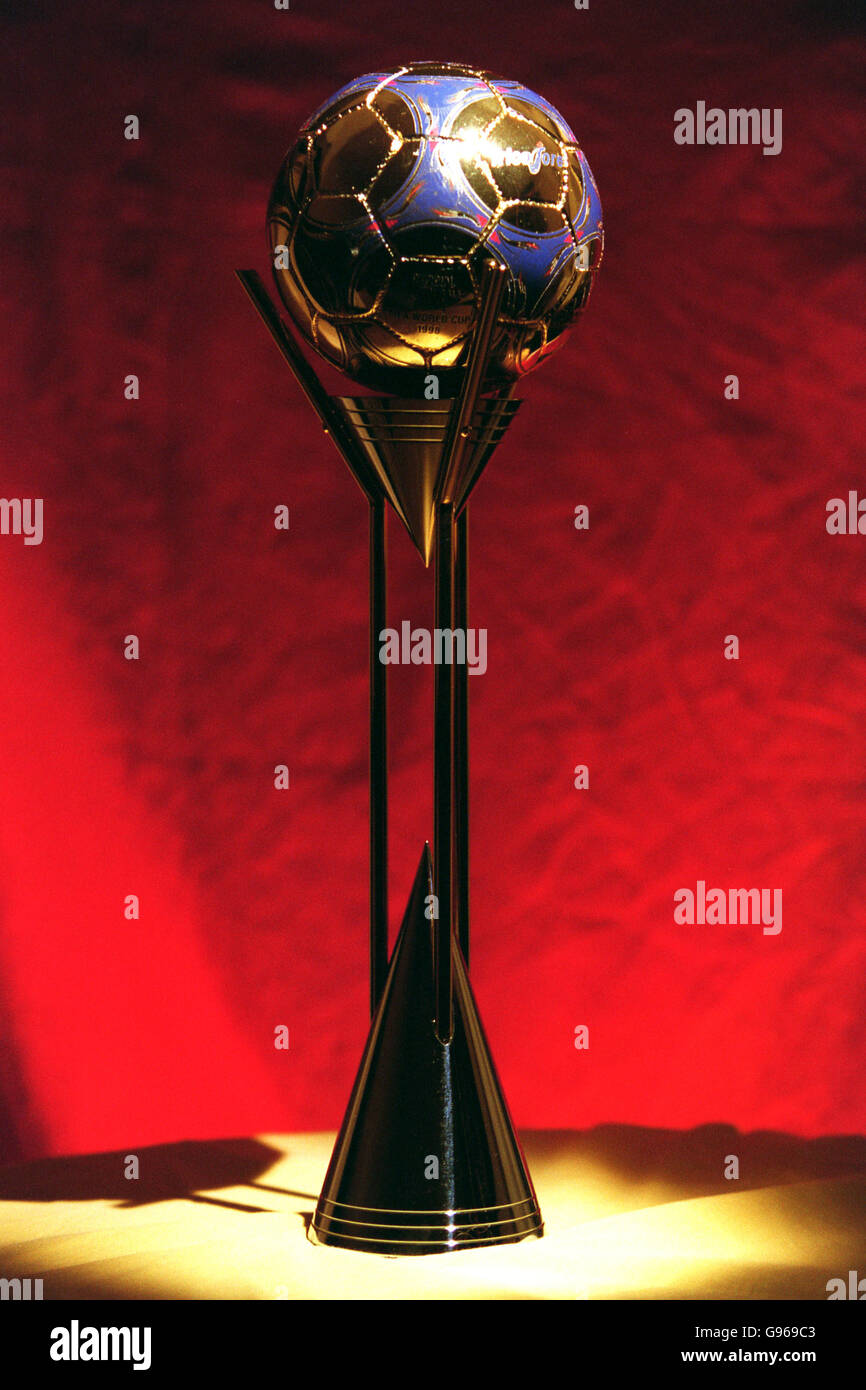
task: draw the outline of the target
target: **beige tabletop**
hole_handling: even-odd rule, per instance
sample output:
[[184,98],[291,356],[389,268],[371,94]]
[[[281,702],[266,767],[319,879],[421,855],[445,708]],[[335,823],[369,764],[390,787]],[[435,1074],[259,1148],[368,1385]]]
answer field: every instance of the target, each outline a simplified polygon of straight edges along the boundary
[[[334,1140],[334,1134],[265,1135],[254,1138],[183,1142],[115,1153],[44,1160],[0,1169],[0,1277],[42,1278],[44,1299],[697,1299],[827,1299],[827,1280],[866,1270],[866,1141],[858,1137],[805,1140],[783,1135],[744,1135],[725,1125],[682,1132],[611,1125],[586,1132],[531,1132],[522,1136],[545,1222],[545,1237],[503,1247],[412,1258],[392,1258],[316,1246],[306,1233]],[[739,1156],[740,1179],[723,1177],[726,1155]],[[124,1178],[127,1154],[138,1155],[140,1177]]]

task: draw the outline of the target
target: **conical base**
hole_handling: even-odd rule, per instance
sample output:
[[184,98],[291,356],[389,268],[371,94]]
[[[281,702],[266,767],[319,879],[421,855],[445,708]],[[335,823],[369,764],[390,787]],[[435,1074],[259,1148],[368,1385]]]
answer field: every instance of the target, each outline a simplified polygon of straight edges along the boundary
[[517,1241],[544,1231],[537,1200],[498,1082],[459,947],[454,942],[454,1033],[450,1044],[441,1045],[434,1032],[433,924],[424,914],[433,889],[429,848],[425,846],[385,985],[312,1223],[312,1238],[326,1244],[393,1255],[427,1254]]
[[[434,505],[440,498],[449,426],[458,403],[446,400],[425,401],[372,397],[333,397],[332,404],[341,412],[343,424],[356,443],[356,454],[377,477],[385,493],[409,533],[426,566],[433,550]],[[480,400],[473,418],[464,465],[454,487],[453,505],[456,515],[461,510],[490,456],[502,438],[522,402],[502,397]]]

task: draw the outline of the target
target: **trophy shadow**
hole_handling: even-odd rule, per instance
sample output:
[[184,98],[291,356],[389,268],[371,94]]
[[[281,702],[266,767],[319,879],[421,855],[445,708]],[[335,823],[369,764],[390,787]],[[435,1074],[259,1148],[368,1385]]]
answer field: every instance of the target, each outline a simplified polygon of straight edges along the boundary
[[[620,1184],[640,1186],[656,1184],[686,1198],[817,1181],[866,1175],[866,1135],[847,1134],[804,1137],[780,1131],[741,1131],[730,1123],[707,1123],[685,1131],[620,1124],[602,1124],[587,1130],[543,1130],[523,1132],[522,1138],[531,1166],[559,1166],[564,1162],[603,1171]],[[735,1170],[729,1159],[737,1159]]]
[[[584,1170],[603,1171],[617,1186],[642,1188],[656,1184],[677,1199],[830,1179],[866,1175],[866,1136],[857,1134],[804,1137],[779,1131],[744,1132],[727,1123],[704,1124],[686,1131],[610,1123],[583,1130],[526,1130],[520,1135],[531,1171],[570,1170],[577,1186]],[[291,1137],[283,1149],[253,1137],[129,1146],[125,1150],[39,1159],[0,1167],[0,1201],[51,1202],[113,1201],[121,1209],[180,1199],[254,1213],[268,1212],[273,1207],[217,1195],[220,1189],[248,1188],[257,1193],[317,1202],[317,1193],[264,1180],[278,1162],[282,1177],[292,1173]],[[132,1154],[138,1159],[138,1177],[133,1181],[125,1175]],[[737,1158],[736,1183],[731,1183],[730,1156]]]
[[[219,1189],[251,1188],[258,1192],[309,1200],[315,1203],[318,1194],[276,1185],[261,1180],[275,1164],[285,1158],[284,1152],[253,1137],[209,1141],[183,1141],[143,1147],[129,1146],[126,1150],[43,1159],[0,1168],[0,1201],[53,1202],[114,1201],[117,1207],[130,1209],[177,1199],[252,1213],[268,1212],[274,1208],[216,1196]],[[138,1176],[133,1180],[125,1175],[130,1157],[138,1159]]]
[[[378,1287],[383,1298],[431,1297],[463,1287],[467,1297],[574,1298],[824,1298],[828,1277],[866,1268],[866,1135],[803,1136],[775,1131],[744,1132],[728,1124],[714,1122],[687,1131],[608,1123],[585,1130],[522,1131],[521,1140],[546,1220],[545,1240],[448,1257],[446,1277],[439,1262],[397,1260],[399,1279],[390,1260],[332,1249],[322,1258],[308,1238],[317,1194],[308,1190],[325,1171],[333,1135],[284,1135],[170,1143],[111,1152],[42,1159],[0,1168],[0,1265],[5,1275],[31,1276],[36,1254],[50,1299],[368,1297]],[[142,1220],[134,1210],[174,1200],[177,1210]],[[140,1162],[136,1181],[123,1176],[132,1150]],[[268,1216],[245,1237],[247,1215]],[[34,1216],[32,1204],[45,1204],[44,1220]]]

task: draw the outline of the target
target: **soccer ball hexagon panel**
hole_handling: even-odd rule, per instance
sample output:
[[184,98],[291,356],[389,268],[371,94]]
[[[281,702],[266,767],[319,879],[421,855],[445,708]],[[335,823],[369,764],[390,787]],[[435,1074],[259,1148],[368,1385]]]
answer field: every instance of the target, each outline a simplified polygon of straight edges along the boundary
[[302,333],[324,357],[359,382],[400,395],[418,395],[421,377],[438,373],[445,395],[463,364],[479,304],[478,273],[482,258],[492,256],[508,268],[508,283],[492,346],[491,375],[506,383],[535,368],[586,304],[604,251],[600,197],[587,161],[571,129],[551,104],[519,84],[455,64],[417,63],[392,72],[366,75],[345,86],[308,120],[280,168],[268,209],[268,227],[277,285],[284,304]]

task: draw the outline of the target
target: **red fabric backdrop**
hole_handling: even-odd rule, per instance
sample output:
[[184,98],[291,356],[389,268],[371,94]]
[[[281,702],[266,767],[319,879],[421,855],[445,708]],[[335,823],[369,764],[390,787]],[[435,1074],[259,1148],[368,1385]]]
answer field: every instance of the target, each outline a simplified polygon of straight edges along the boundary
[[[477,491],[472,514],[472,624],[489,629],[489,672],[472,681],[473,980],[517,1124],[582,1127],[607,1121],[678,1127],[714,1121],[812,1134],[863,1129],[866,536],[828,536],[825,502],[866,483],[854,446],[863,422],[855,186],[863,136],[853,91],[864,58],[846,7],[829,4],[603,3],[441,0],[434,6],[294,0],[288,13],[250,0],[42,3],[4,5],[3,497],[44,497],[44,544],[0,535],[0,984],[2,1156],[74,1151],[208,1135],[337,1125],[366,1033],[366,508],[232,277],[235,266],[267,267],[263,221],[271,179],[297,127],[319,101],[356,74],[423,57],[470,61],[529,83],[561,108],[585,147],[604,199],[608,254],[588,314],[558,356],[526,384],[524,409]],[[431,671],[406,668],[392,677],[392,902],[395,928],[431,821]],[[675,146],[672,113],[695,103],[783,108],[783,151]],[[674,924],[673,893],[696,883],[783,889],[784,930]],[[391,525],[391,615],[430,625],[430,580],[397,523]],[[128,372],[141,375],[141,401],[122,399]],[[290,532],[272,530],[276,504],[291,507]],[[142,119],[138,144],[121,135],[127,113]],[[574,764],[590,765],[590,789],[573,789]],[[288,763],[291,789],[274,790],[273,766]],[[740,376],[740,401],[723,399],[725,374]],[[137,633],[142,659],[124,661],[122,641]],[[274,1026],[290,1027],[290,1051],[274,1051]],[[739,635],[740,661],[723,659],[725,635]],[[587,533],[571,524],[579,502],[591,507]],[[123,918],[129,893],[141,896],[141,920]],[[589,1051],[574,1050],[575,1025],[590,1027]]]

